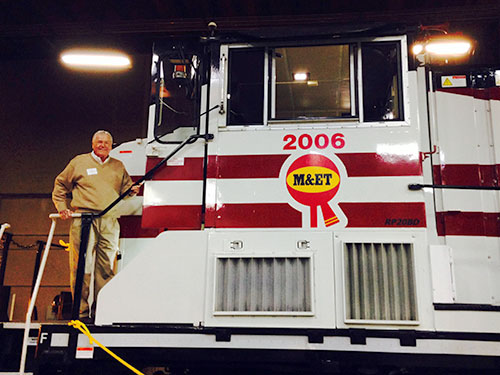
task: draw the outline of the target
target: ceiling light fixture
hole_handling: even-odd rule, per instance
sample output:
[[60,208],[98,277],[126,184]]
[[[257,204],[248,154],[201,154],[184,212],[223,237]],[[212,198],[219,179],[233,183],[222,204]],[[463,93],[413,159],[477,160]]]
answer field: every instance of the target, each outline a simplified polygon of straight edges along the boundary
[[413,54],[416,55],[427,53],[434,56],[445,57],[460,57],[469,54],[472,50],[472,41],[469,39],[461,35],[457,35],[447,34],[449,35],[444,35],[428,37],[423,40],[418,41],[413,45],[412,50]]
[[117,51],[92,49],[73,49],[61,53],[61,62],[68,67],[75,69],[95,71],[119,71],[131,68],[131,60],[125,53]]
[[310,73],[306,72],[298,72],[293,74],[293,77],[295,81],[306,81],[309,79],[310,75]]

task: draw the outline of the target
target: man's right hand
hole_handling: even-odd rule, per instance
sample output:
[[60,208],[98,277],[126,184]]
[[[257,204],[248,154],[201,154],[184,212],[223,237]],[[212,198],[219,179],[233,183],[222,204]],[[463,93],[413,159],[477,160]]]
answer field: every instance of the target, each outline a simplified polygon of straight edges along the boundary
[[65,209],[65,210],[59,212],[61,219],[66,220],[72,217],[72,215],[74,212],[69,209]]

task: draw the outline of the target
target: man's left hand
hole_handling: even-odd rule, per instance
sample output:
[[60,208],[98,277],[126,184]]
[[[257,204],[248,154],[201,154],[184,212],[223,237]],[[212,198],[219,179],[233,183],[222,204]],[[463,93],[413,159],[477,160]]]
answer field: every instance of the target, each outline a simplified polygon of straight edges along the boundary
[[140,185],[136,185],[131,188],[130,196],[131,195],[136,195],[138,194],[142,184],[138,184]]

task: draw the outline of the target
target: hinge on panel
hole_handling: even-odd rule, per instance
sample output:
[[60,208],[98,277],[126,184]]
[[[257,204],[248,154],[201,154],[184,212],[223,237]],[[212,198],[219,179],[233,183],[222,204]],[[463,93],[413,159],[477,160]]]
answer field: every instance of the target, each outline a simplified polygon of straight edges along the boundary
[[310,241],[304,240],[301,240],[297,241],[297,249],[301,250],[305,250],[310,248]]
[[243,241],[240,240],[230,241],[230,248],[234,250],[241,250],[243,247]]

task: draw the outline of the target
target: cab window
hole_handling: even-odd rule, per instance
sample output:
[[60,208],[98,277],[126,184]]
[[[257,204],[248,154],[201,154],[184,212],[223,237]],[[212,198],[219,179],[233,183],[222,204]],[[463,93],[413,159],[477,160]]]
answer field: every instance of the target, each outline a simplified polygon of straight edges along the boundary
[[401,47],[399,41],[327,45],[273,46],[254,48],[229,48],[229,83],[227,89],[227,102],[228,110],[227,125],[266,125],[326,121],[355,120],[349,122],[354,125],[358,122],[380,122],[404,120],[402,94]]

